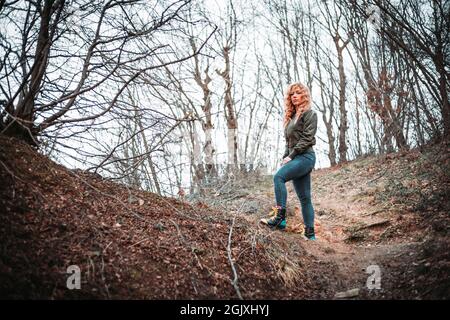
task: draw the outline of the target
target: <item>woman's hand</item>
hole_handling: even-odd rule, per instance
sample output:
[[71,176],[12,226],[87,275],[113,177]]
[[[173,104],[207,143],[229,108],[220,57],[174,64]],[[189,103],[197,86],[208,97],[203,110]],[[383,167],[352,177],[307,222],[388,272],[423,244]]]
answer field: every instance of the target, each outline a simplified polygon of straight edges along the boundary
[[283,165],[284,165],[288,162],[292,160],[289,156],[285,158],[284,157],[282,164]]

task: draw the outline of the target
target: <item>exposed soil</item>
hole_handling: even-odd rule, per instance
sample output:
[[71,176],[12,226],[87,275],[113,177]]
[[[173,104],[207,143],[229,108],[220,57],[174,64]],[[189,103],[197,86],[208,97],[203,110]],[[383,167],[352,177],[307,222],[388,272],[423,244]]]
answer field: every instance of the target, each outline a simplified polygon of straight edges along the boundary
[[[299,204],[290,182],[288,231],[272,231],[258,221],[270,211],[274,198],[271,177],[248,176],[225,181],[215,187],[200,201],[195,197],[188,199],[174,199],[130,188],[93,174],[62,167],[17,140],[0,136],[0,298],[71,299],[84,298],[107,299],[237,299],[240,293],[244,299],[334,299],[337,292],[360,288],[355,299],[446,299],[450,298],[449,219],[448,189],[449,185],[449,146],[443,144],[432,146],[428,149],[360,159],[332,168],[313,171],[313,202],[316,212],[317,242],[303,240]],[[367,289],[366,282],[369,275],[365,269],[370,265],[378,265],[381,271],[381,289]],[[78,265],[81,270],[81,289],[69,290],[66,285],[69,265]]]

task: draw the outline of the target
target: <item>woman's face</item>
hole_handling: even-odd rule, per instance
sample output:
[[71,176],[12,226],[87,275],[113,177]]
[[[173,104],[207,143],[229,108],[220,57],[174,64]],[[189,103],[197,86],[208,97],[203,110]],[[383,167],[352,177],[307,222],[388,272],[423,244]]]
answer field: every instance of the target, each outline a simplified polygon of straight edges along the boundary
[[302,93],[301,89],[297,86],[297,87],[292,88],[290,95],[291,95],[291,101],[294,106],[298,106],[301,102],[302,97]]

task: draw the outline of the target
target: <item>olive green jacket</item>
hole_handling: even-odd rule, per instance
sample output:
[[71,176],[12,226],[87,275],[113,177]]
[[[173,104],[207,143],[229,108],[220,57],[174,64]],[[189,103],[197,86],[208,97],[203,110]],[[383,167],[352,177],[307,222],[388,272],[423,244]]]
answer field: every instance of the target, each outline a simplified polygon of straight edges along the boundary
[[[284,131],[286,143],[283,159],[288,156],[292,159],[297,155],[302,153],[314,151],[312,146],[316,144],[315,136],[317,129],[317,113],[313,110],[310,109],[303,113],[300,119],[297,120],[294,124],[290,123],[286,126]],[[293,119],[292,118],[291,122],[296,120]]]

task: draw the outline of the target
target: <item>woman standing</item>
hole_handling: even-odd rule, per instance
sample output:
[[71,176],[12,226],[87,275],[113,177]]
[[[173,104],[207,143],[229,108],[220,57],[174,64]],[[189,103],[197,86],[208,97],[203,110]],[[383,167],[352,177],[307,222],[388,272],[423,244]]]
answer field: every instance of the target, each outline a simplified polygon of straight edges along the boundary
[[301,205],[302,214],[305,226],[305,237],[311,240],[315,240],[314,223],[314,209],[311,200],[311,172],[315,165],[316,160],[315,153],[312,146],[316,143],[315,136],[317,129],[317,113],[311,109],[311,100],[309,88],[300,83],[294,83],[288,86],[285,96],[285,104],[284,133],[286,141],[286,146],[283,158],[282,167],[278,170],[274,176],[274,186],[276,202],[276,206],[272,208],[271,218],[267,219],[262,219],[261,221],[271,227],[282,229],[286,228],[286,212],[287,190],[285,184],[288,181],[292,180],[297,195],[300,201]]

